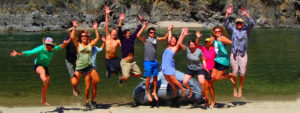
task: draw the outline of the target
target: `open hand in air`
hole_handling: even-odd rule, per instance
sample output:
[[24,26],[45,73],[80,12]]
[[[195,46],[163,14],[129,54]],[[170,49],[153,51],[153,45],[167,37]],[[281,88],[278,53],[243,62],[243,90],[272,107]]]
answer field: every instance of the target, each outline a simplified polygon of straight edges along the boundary
[[172,23],[169,27],[168,25],[168,29],[170,32],[173,28],[173,25]]
[[125,18],[125,14],[123,13],[122,12],[119,16],[119,20],[124,20]]
[[17,53],[14,49],[10,54],[10,56],[14,57],[18,54]]
[[98,28],[98,23],[96,22],[94,22],[92,26],[95,30],[96,29]]
[[201,37],[202,35],[200,31],[196,31],[195,34],[197,37]]
[[188,32],[188,28],[187,27],[183,27],[182,30],[183,35],[189,35],[191,33]]
[[233,5],[231,5],[227,7],[226,13],[230,14],[233,13],[233,7],[234,9]]
[[108,6],[104,6],[103,10],[104,10],[106,14],[109,14],[111,11]]
[[78,25],[76,20],[74,20],[72,21],[73,27],[77,27]]

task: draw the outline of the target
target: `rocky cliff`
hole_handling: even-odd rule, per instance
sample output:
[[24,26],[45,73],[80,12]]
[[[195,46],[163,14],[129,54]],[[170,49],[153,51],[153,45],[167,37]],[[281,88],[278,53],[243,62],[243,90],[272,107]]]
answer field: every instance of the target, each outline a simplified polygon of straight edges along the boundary
[[111,27],[116,27],[119,13],[125,13],[126,15],[125,23],[124,27],[129,28],[133,28],[139,23],[136,17],[139,13],[154,24],[160,21],[174,21],[197,22],[202,24],[206,27],[211,27],[220,24],[224,21],[226,6],[233,3],[235,7],[235,14],[231,15],[231,18],[240,17],[238,8],[242,7],[247,8],[251,16],[255,19],[258,27],[300,27],[300,0],[0,0],[0,30],[40,31],[63,30],[71,27],[71,21],[75,19],[82,22],[81,27],[89,27],[93,21],[103,22],[99,25],[103,27],[104,15],[102,8],[106,5],[110,6],[113,11],[110,15],[110,23]]

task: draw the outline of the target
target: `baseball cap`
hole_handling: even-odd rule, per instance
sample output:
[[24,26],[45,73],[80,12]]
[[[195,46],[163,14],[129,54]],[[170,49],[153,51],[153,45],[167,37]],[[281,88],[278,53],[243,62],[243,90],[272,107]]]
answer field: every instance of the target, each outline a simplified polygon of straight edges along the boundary
[[46,37],[45,42],[45,44],[52,45],[54,45],[53,40],[51,37]]

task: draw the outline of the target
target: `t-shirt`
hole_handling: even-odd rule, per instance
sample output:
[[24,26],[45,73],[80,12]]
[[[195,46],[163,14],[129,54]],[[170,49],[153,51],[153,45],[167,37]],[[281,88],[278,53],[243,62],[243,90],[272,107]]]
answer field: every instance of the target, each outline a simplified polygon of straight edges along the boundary
[[[208,70],[212,70],[214,68],[215,62],[216,61],[214,61],[216,57],[216,53],[214,47],[210,47],[212,48],[209,50],[204,46],[198,46],[197,48],[201,49],[203,53],[204,58],[206,62],[206,66]],[[203,67],[204,69],[204,64]]]
[[197,48],[196,49],[194,53],[191,52],[189,48],[189,47],[186,48],[187,56],[187,66],[190,70],[194,70],[195,71],[203,69],[202,67],[202,63],[201,56],[203,56],[203,54],[201,50]]
[[34,63],[36,65],[41,65],[47,67],[49,64],[55,51],[63,49],[58,46],[60,45],[54,46],[54,50],[52,51],[47,51],[45,46],[43,45],[41,45],[31,50],[24,51],[22,52],[24,56],[30,56],[34,54],[37,54],[37,58],[36,56]]
[[145,47],[144,56],[144,61],[156,61],[157,59],[156,53],[157,51],[157,41],[156,37],[151,38],[147,36],[146,39]]
[[134,53],[134,41],[136,38],[137,34],[140,30],[142,26],[143,25],[139,25],[135,31],[135,32],[130,35],[130,38],[127,38],[123,36],[123,32],[121,27],[118,27],[118,35],[120,39],[121,44],[122,46],[121,45],[122,54],[122,58],[123,58],[127,57],[129,53],[135,54]]
[[102,51],[104,49],[100,48],[99,48],[95,46],[94,46],[92,50],[92,59],[91,57],[92,66],[97,67],[96,64],[96,59],[97,53]]
[[[75,64],[75,63],[77,59],[77,49],[74,44],[72,40],[66,47],[66,58],[70,63]],[[65,37],[64,41],[65,40],[69,40],[70,37]]]

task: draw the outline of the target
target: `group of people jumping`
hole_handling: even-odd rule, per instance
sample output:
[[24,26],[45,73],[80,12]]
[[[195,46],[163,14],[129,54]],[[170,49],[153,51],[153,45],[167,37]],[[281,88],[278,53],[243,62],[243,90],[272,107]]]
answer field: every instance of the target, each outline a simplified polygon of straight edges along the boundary
[[[188,90],[187,98],[191,98],[192,94],[192,90],[188,81],[196,75],[200,84],[203,97],[206,101],[206,106],[214,107],[215,101],[214,80],[229,79],[233,84],[233,95],[236,97],[242,97],[242,89],[245,78],[247,64],[248,58],[247,54],[248,44],[248,37],[255,23],[245,8],[240,9],[242,16],[248,17],[248,26],[244,26],[244,22],[242,18],[235,19],[236,27],[230,25],[229,15],[233,12],[233,6],[228,6],[226,12],[226,18],[224,24],[226,30],[221,26],[217,26],[212,29],[212,33],[210,37],[205,39],[205,46],[199,46],[199,41],[202,35],[200,31],[196,31],[196,40],[192,39],[188,41],[188,45],[183,44],[184,38],[190,34],[187,27],[183,27],[179,37],[172,35],[173,25],[168,26],[168,32],[162,37],[156,36],[155,28],[152,27],[148,28],[147,36],[142,36],[142,32],[147,28],[148,21],[143,20],[143,17],[138,15],[139,23],[136,30],[132,33],[127,29],[122,31],[122,23],[125,18],[125,14],[121,13],[119,19],[118,29],[113,29],[109,32],[108,18],[111,11],[108,6],[104,7],[105,15],[105,36],[100,37],[103,42],[100,48],[95,46],[100,39],[98,31],[98,23],[93,23],[92,27],[97,38],[90,38],[90,31],[76,30],[78,25],[76,21],[72,21],[73,26],[69,33],[69,37],[65,38],[63,43],[59,45],[54,45],[52,37],[46,37],[43,44],[31,50],[19,52],[13,51],[9,54],[12,56],[20,55],[29,56],[37,54],[34,64],[34,71],[39,74],[43,84],[41,95],[42,95],[41,104],[50,105],[46,99],[47,89],[49,85],[49,81],[50,77],[48,67],[54,53],[55,52],[65,47],[67,48],[65,61],[70,77],[70,81],[73,87],[73,94],[78,97],[79,93],[78,86],[81,76],[84,75],[85,85],[85,105],[90,107],[89,100],[89,92],[91,84],[92,86],[92,97],[91,104],[96,105],[95,99],[97,92],[97,84],[100,80],[97,70],[96,61],[96,54],[105,49],[105,63],[107,70],[106,75],[109,79],[111,74],[116,73],[122,73],[118,82],[120,86],[129,79],[130,76],[135,77],[141,77],[142,75],[139,67],[134,60],[134,42],[137,37],[144,44],[144,71],[147,100],[151,102],[154,100],[158,102],[157,89],[157,78],[159,67],[168,83],[172,86],[174,97],[177,97],[178,90],[177,87],[181,89],[181,96],[185,96]],[[176,79],[175,72],[175,62],[173,57],[180,49],[185,50],[187,57],[187,67],[183,81],[183,85]],[[157,59],[157,47],[158,41],[167,41],[167,46],[163,53],[160,68]],[[226,45],[232,44],[230,59],[229,59]],[[117,55],[117,48],[121,46],[122,56],[121,60]],[[240,84],[238,91],[236,87],[237,85],[238,73],[240,73]],[[149,86],[151,78],[153,79],[153,87],[152,94]],[[232,73],[225,73],[231,63],[232,69]],[[230,34],[231,40],[227,38],[226,31]],[[209,101],[209,92],[211,96],[211,101]]]

